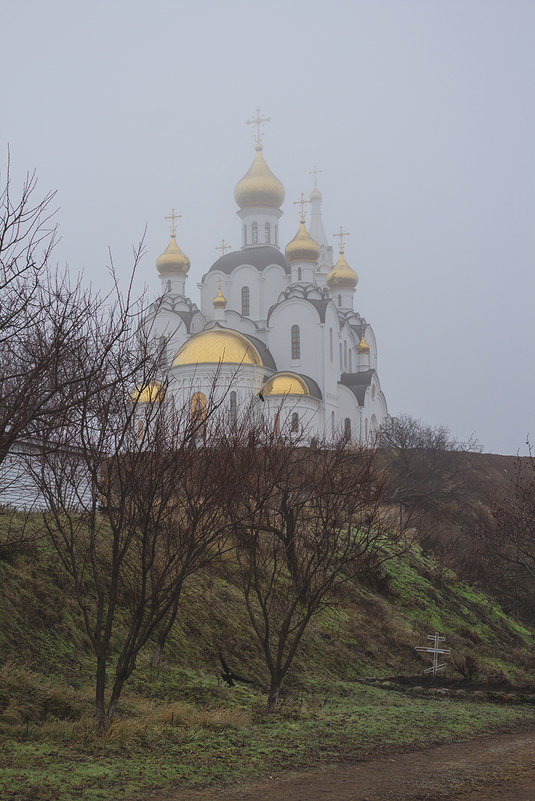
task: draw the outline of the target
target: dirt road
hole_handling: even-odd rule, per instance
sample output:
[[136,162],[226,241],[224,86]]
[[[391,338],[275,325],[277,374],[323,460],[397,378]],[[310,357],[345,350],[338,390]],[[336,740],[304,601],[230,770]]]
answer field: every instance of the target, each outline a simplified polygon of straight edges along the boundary
[[252,784],[217,790],[178,792],[158,797],[158,801],[257,801],[436,801],[535,801],[535,732],[476,739],[468,743],[438,746],[422,751],[379,758],[345,767],[336,767],[315,772],[277,776]]

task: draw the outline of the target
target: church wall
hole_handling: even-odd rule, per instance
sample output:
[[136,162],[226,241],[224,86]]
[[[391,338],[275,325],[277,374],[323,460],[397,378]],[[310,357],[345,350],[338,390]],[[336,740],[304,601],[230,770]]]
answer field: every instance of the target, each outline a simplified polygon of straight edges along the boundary
[[[286,369],[307,375],[314,379],[321,387],[323,383],[323,360],[317,357],[324,352],[324,328],[315,307],[304,299],[292,298],[280,304],[273,312],[270,318],[268,337],[268,346],[274,358],[279,370]],[[299,358],[292,358],[292,328],[296,324],[299,328]]]
[[[340,377],[339,358],[340,328],[340,322],[336,310],[330,303],[326,310],[325,318],[323,342],[323,357],[324,371],[323,382],[320,384],[324,397],[328,403],[336,404],[338,396],[338,382]],[[327,417],[330,432],[332,427],[330,413]],[[332,359],[331,356],[331,338],[332,340]]]
[[243,248],[252,247],[258,247],[259,245],[268,244],[279,247],[278,230],[278,220],[282,213],[279,209],[260,207],[250,207],[239,211],[238,214],[242,221],[242,232],[241,245]]
[[265,320],[269,310],[280,294],[288,285],[288,277],[286,272],[278,265],[272,265],[264,269],[262,273],[262,277],[261,319]]
[[295,395],[282,396],[276,395],[266,397],[262,414],[265,422],[271,430],[279,430],[282,435],[295,435],[301,437],[308,442],[314,437],[318,439],[323,439],[323,418],[320,400],[311,396]]
[[171,362],[176,353],[189,336],[184,322],[180,316],[170,310],[160,309],[155,317],[145,324],[145,329],[150,339],[159,339],[164,336],[168,342],[163,357]]
[[261,273],[255,268],[249,265],[238,266],[232,273],[231,280],[227,287],[227,308],[232,309],[243,315],[242,290],[246,286],[249,290],[249,313],[244,315],[254,320],[261,320],[261,305],[260,301],[261,285]]
[[351,440],[358,442],[362,439],[361,428],[361,411],[356,398],[352,391],[343,385],[338,385],[338,414],[336,415],[338,436],[344,435],[345,431],[345,421],[347,417],[350,421],[351,427]]
[[370,348],[370,368],[376,370],[377,368],[377,345],[375,335],[371,326],[367,326],[365,336],[367,342]]
[[200,365],[187,365],[171,368],[171,380],[168,390],[172,395],[178,408],[188,408],[194,394],[201,391],[207,399],[212,398],[216,403],[223,399],[223,408],[230,404],[230,390],[237,393],[237,408],[241,411],[248,408],[252,402],[256,403],[256,397],[260,391],[264,381],[266,370],[263,366],[225,364],[221,365],[213,364],[204,364]]
[[224,317],[220,322],[221,325],[228,328],[263,339],[262,334],[252,320],[243,317],[233,310],[226,310]]

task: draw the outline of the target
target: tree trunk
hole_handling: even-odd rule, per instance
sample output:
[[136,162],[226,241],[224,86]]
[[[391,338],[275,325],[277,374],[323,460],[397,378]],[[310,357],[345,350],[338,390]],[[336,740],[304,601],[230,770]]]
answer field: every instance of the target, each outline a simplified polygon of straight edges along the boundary
[[96,683],[95,696],[95,712],[97,727],[100,731],[104,731],[107,727],[107,721],[105,705],[106,670],[106,660],[99,657],[97,659]]
[[267,705],[267,709],[268,713],[274,712],[279,695],[280,689],[280,681],[272,681],[268,694]]
[[151,663],[151,667],[154,669],[158,669],[160,664],[161,657],[162,651],[162,646],[158,643],[155,644]]

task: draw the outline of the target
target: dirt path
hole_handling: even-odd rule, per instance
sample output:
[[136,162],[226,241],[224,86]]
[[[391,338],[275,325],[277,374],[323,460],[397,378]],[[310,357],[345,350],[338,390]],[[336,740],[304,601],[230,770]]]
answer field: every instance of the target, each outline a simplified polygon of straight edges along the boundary
[[336,767],[315,772],[278,776],[252,784],[227,788],[223,790],[183,791],[157,797],[159,801],[282,801],[433,801],[535,801],[535,732],[476,739],[468,743],[438,746],[422,751],[379,758],[345,767]]

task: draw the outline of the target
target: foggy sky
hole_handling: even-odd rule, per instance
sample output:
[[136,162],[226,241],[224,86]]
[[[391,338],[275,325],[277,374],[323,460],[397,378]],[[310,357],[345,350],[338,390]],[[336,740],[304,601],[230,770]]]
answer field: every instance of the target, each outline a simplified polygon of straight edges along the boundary
[[107,283],[108,247],[123,279],[129,274],[132,248],[146,231],[146,251],[137,280],[155,296],[160,288],[154,262],[170,240],[165,217],[173,207],[183,215],[177,226],[177,242],[192,261],[186,291],[199,304],[198,282],[219,254],[215,249],[223,237],[237,250],[242,243],[233,190],[255,156],[252,127],[244,124],[258,108],[273,121],[265,126],[264,156],[287,190],[280,227],[282,249],[298,230],[298,216],[292,201],[313,188],[311,169],[317,163],[327,235],[342,226],[352,234],[346,242],[345,257],[360,276],[355,306],[373,325],[378,342],[379,376],[392,415],[405,412],[432,424],[446,424],[460,440],[475,434],[487,452],[522,453],[528,432],[535,439],[534,411],[535,189],[535,3],[531,0],[270,0],[224,1],[0,0],[3,76],[0,85],[0,161],[3,178],[8,142],[16,181],[28,170],[37,169],[41,194],[56,187],[62,238],[55,258],[99,287]]

